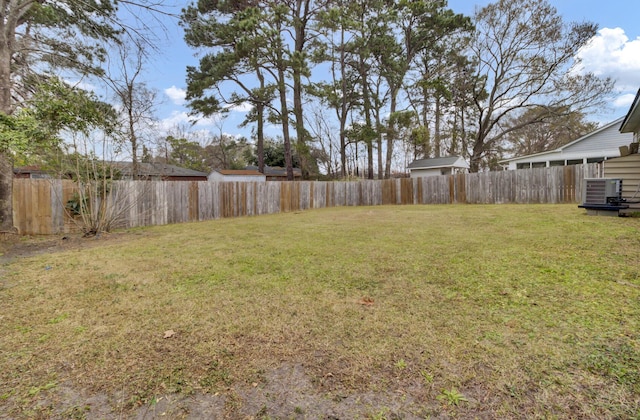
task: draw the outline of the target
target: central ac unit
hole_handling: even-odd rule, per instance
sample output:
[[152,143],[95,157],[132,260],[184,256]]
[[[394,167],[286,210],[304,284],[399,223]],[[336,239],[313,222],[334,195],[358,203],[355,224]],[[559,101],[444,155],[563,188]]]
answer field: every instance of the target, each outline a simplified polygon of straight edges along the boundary
[[587,178],[585,180],[583,192],[584,204],[609,204],[620,203],[622,200],[622,179],[612,178]]

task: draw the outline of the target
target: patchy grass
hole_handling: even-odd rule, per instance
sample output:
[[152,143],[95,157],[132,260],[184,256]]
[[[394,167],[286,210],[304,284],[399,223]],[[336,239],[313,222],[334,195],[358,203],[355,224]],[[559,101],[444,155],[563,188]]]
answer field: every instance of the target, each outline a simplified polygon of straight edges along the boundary
[[[286,363],[303,365],[319,393],[337,398],[356,392],[395,392],[411,395],[418,408],[413,414],[493,417],[632,418],[640,415],[640,220],[629,218],[588,217],[573,205],[501,205],[342,208],[133,230],[116,243],[36,256],[5,264],[0,287],[0,410],[15,417],[84,416],[87,408],[81,403],[60,414],[61,388],[71,386],[88,395],[109,395],[114,411],[125,414],[140,405],[153,404],[160,394],[227,393],[227,415],[239,404],[236,390],[265,382],[265,374]],[[372,407],[370,418],[387,413],[386,407]]]

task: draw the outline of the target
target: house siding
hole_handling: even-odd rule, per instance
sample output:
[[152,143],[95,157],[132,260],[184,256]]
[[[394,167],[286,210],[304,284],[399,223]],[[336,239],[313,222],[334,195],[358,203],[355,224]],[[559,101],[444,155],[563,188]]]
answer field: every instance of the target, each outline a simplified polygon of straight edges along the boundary
[[566,153],[584,153],[588,152],[601,153],[604,151],[612,151],[619,154],[618,147],[625,145],[629,145],[633,140],[633,133],[619,133],[619,124],[614,124],[588,139],[588,141],[584,141],[568,146],[562,150]]
[[[415,178],[433,176],[438,176],[442,175],[441,170],[443,168],[432,168],[430,169],[411,169],[410,172],[410,176],[411,178]],[[450,169],[448,169],[448,170],[450,174]]]
[[607,159],[619,157],[620,155],[619,147],[629,145],[633,140],[633,135],[630,133],[619,133],[621,118],[569,144],[554,150],[533,155],[524,156],[503,161],[503,163],[508,163],[508,170],[518,169],[518,164],[526,164],[552,166],[550,162],[559,161],[573,161],[580,160],[580,163],[588,163],[587,159],[603,158]]
[[607,160],[604,165],[604,178],[618,178],[622,179],[622,197],[628,199],[635,197],[636,199],[640,198],[640,191],[636,194],[640,180],[640,154],[634,154],[623,157],[617,158]]

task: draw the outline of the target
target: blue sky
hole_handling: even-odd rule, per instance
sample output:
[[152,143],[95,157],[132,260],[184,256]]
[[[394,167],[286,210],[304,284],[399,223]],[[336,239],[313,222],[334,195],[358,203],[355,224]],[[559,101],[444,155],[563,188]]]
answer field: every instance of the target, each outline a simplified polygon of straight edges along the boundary
[[[611,77],[616,81],[616,90],[610,109],[604,109],[596,115],[592,115],[590,119],[602,123],[606,123],[625,115],[640,85],[640,26],[637,22],[640,15],[640,3],[636,0],[551,0],[551,4],[556,8],[566,21],[589,21],[597,23],[599,27],[599,33],[582,52],[581,56],[586,69],[600,75]],[[176,125],[189,123],[188,110],[184,105],[185,74],[187,65],[197,65],[196,51],[190,49],[183,41],[182,29],[175,22],[168,22],[167,40],[162,43],[161,52],[148,64],[146,81],[149,85],[158,90],[163,101],[158,108],[158,117],[161,121],[159,126],[168,130]],[[243,120],[245,110],[238,110],[230,113],[229,117],[223,122],[207,121],[199,121],[195,128],[205,129],[232,134],[249,134],[247,129],[241,129],[236,126]],[[475,7],[486,5],[490,1],[449,0],[449,7],[459,13],[471,15]]]

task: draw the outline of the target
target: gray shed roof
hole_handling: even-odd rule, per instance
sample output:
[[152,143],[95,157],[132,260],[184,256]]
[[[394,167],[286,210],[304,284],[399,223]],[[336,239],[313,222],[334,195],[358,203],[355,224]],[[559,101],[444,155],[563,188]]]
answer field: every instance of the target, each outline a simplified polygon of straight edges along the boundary
[[469,168],[469,165],[459,156],[450,156],[446,157],[432,158],[417,160],[408,165],[408,169],[420,169],[443,168],[448,167]]

